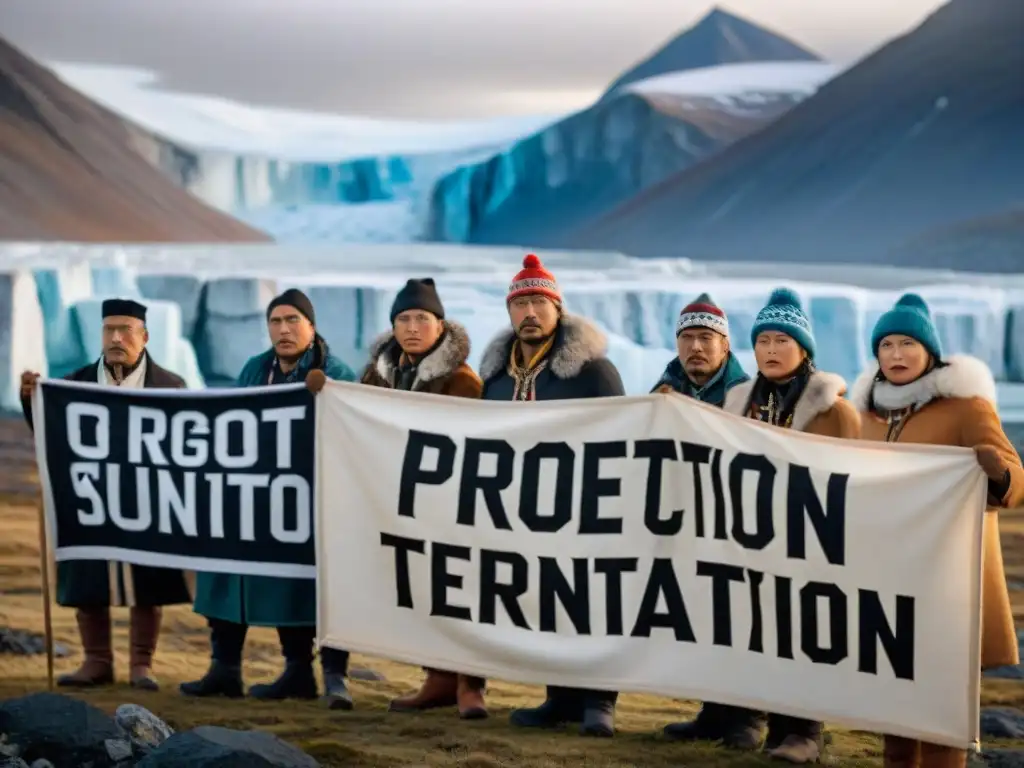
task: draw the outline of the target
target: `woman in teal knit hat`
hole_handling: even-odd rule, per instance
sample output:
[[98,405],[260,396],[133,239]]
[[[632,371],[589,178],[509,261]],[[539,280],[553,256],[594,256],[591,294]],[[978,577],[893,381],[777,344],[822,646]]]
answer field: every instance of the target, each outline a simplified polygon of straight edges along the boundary
[[[1003,566],[996,510],[1024,505],[1024,473],[1018,453],[1005,435],[996,408],[996,386],[990,369],[980,360],[964,355],[945,355],[926,301],[912,292],[901,297],[892,309],[879,319],[870,338],[877,361],[857,379],[850,398],[862,417],[862,439],[883,442],[959,446],[973,448],[988,479],[989,507],[984,517],[981,668],[1019,664],[1018,646]],[[887,768],[959,768],[966,765],[967,751],[893,736],[885,736],[884,758]]]
[[[846,391],[846,382],[838,375],[817,370],[814,364],[816,346],[812,326],[797,295],[789,289],[781,288],[773,292],[767,304],[757,315],[750,335],[759,371],[755,379],[733,387],[726,396],[723,410],[775,426],[829,437],[850,439],[859,437],[860,419],[855,410],[843,397]],[[768,713],[765,747],[771,757],[798,764],[817,762],[822,754],[823,723],[790,716]]]

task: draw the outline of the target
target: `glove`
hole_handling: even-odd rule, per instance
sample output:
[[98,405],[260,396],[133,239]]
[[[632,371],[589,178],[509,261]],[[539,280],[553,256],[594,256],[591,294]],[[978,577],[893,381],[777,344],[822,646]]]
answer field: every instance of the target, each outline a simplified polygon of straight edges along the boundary
[[27,399],[31,398],[36,383],[41,374],[30,371],[25,371],[21,374],[20,391],[20,395],[21,399]]
[[974,447],[978,462],[981,467],[989,479],[997,483],[1003,480],[1007,470],[1005,462],[994,447],[987,445],[978,445]]

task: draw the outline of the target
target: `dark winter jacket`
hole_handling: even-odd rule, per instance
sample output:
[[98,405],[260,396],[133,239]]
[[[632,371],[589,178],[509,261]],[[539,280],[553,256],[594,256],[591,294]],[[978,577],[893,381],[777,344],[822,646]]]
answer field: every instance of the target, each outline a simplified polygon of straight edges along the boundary
[[727,392],[736,385],[748,381],[750,377],[746,374],[737,358],[730,352],[725,363],[703,387],[697,387],[686,374],[678,357],[673,358],[668,364],[661,377],[652,389],[652,393],[667,387],[679,393],[718,407],[723,406]]
[[389,331],[377,338],[371,347],[370,359],[360,378],[361,383],[382,387],[475,399],[480,397],[482,386],[480,378],[467,363],[471,348],[469,336],[465,328],[452,320],[444,320],[445,331],[435,347],[422,357],[409,373],[408,386],[402,386],[401,378],[403,374],[399,364],[402,353],[393,333]]
[[[536,379],[536,395],[538,400],[575,399],[626,395],[617,367],[606,357],[607,339],[598,327],[583,317],[564,313],[556,331],[554,344],[548,355],[548,364]],[[483,399],[513,401],[514,381],[507,371],[512,347],[516,337],[512,328],[498,334],[490,343],[484,353],[480,366],[480,373],[484,383]]]
[[[179,569],[162,568],[96,560],[69,560],[56,563],[57,581],[56,602],[63,607],[90,608],[113,606],[158,606],[192,603],[191,575]],[[145,358],[144,388],[151,389],[161,388],[178,389],[186,387],[186,382],[178,375],[161,367],[144,351]],[[66,381],[100,384],[100,359],[63,376]],[[29,428],[34,430],[31,399],[22,399],[22,410]]]
[[[178,375],[156,364],[148,352],[144,351],[146,368],[144,378],[144,388],[186,388],[186,382]],[[99,372],[101,361],[96,360],[62,377],[66,380],[87,383],[99,383]],[[23,398],[21,402],[23,413],[29,428],[33,429],[33,422],[30,398]]]
[[[315,580],[213,573],[198,573],[196,582],[195,612],[207,617],[256,626],[310,626],[316,624],[316,595]],[[275,383],[303,382],[310,370],[321,369],[328,378],[341,381],[354,381],[354,372],[343,361],[331,355],[325,341],[318,336],[313,347],[304,354],[296,367],[280,380],[275,376]],[[253,357],[244,365],[237,381],[239,387],[263,386],[269,384],[275,368],[276,355],[272,349]]]

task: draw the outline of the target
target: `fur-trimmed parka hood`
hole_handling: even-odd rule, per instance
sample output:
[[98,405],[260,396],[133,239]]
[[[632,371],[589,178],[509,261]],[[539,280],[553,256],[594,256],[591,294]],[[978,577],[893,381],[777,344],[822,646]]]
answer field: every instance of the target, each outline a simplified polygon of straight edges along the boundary
[[876,361],[860,375],[853,386],[850,399],[859,412],[873,411],[877,408],[888,411],[900,410],[909,407],[919,408],[935,399],[946,398],[968,399],[978,397],[988,401],[995,405],[997,400],[996,384],[990,368],[981,360],[967,355],[950,355],[940,365],[909,384],[898,386],[883,380],[878,380],[879,365]]
[[[607,348],[607,339],[604,333],[592,322],[578,315],[563,313],[560,319],[555,342],[550,353],[548,369],[558,379],[567,380],[578,376],[586,364],[606,356]],[[510,328],[496,335],[485,349],[480,365],[480,377],[486,382],[506,369],[516,333]]]
[[[804,431],[817,416],[830,410],[847,390],[846,381],[837,374],[820,371],[814,371],[810,376],[793,412],[792,430]],[[735,415],[746,416],[757,377],[737,385],[727,392],[723,410]]]
[[[416,382],[424,384],[451,376],[461,365],[467,362],[471,349],[471,343],[467,330],[460,324],[451,320],[444,320],[444,334],[440,342],[434,349],[421,359],[417,367]],[[393,331],[387,331],[376,338],[370,348],[370,359],[368,365],[386,382],[392,382],[400,351]]]

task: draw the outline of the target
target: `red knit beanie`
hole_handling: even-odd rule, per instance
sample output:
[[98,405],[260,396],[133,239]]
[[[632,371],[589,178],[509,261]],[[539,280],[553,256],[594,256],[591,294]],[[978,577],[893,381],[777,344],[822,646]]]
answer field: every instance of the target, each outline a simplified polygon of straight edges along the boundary
[[727,316],[723,310],[715,304],[707,293],[703,293],[695,300],[683,308],[677,322],[676,331],[677,337],[684,329],[696,327],[706,328],[717,332],[724,336],[729,337],[729,328]]
[[562,297],[554,275],[545,269],[539,257],[534,254],[527,254],[523,261],[523,268],[514,278],[510,285],[506,301],[508,303],[518,296],[529,295],[543,295],[557,303],[561,303]]

